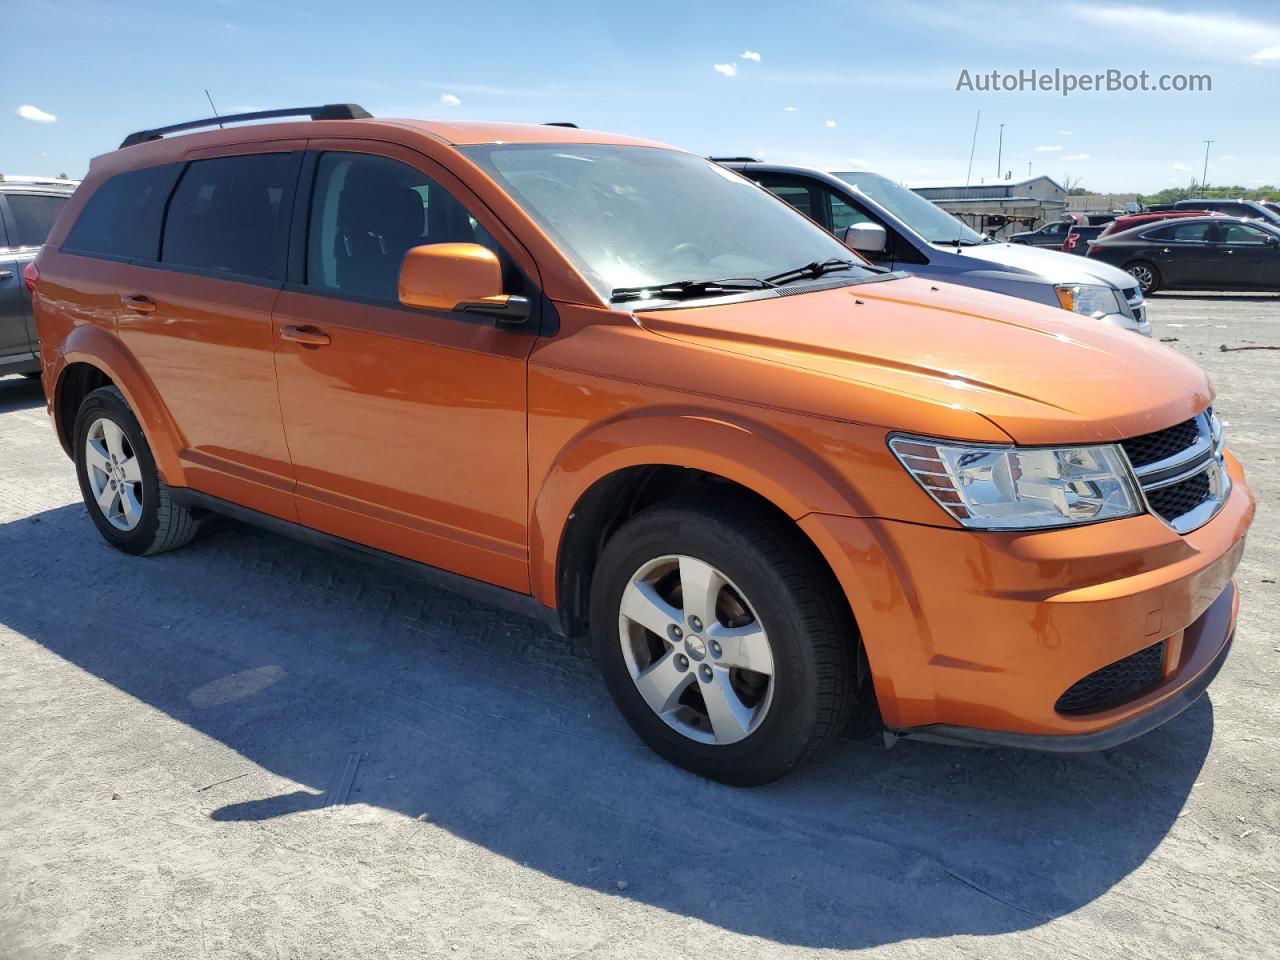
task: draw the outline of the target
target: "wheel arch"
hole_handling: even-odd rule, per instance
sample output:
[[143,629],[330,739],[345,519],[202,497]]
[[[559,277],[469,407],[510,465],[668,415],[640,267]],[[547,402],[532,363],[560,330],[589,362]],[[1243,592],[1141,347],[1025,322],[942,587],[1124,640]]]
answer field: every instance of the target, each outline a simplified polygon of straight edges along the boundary
[[137,417],[161,475],[170,485],[182,487],[184,474],[178,454],[182,446],[180,433],[150,380],[133,354],[113,335],[94,325],[83,325],[72,331],[63,345],[51,400],[54,425],[60,442],[68,456],[73,456],[72,448],[75,418],[84,397],[99,386],[112,385],[119,390]]
[[566,633],[578,632],[584,622],[593,563],[609,534],[638,510],[667,498],[696,491],[754,499],[762,508],[784,517],[831,571],[833,564],[795,521],[812,512],[858,515],[864,513],[859,496],[843,476],[794,439],[760,423],[710,412],[661,410],[619,418],[581,434],[562,451],[537,489],[530,529],[533,592],[542,603],[558,611]]

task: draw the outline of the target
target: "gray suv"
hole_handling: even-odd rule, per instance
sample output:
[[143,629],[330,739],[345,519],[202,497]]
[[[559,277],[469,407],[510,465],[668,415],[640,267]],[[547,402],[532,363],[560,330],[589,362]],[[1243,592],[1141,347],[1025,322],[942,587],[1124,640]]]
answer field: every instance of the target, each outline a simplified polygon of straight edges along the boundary
[[15,374],[38,375],[40,368],[37,339],[29,294],[23,282],[23,269],[34,259],[62,208],[74,191],[76,183],[68,180],[25,177],[7,177],[0,175],[0,375]]

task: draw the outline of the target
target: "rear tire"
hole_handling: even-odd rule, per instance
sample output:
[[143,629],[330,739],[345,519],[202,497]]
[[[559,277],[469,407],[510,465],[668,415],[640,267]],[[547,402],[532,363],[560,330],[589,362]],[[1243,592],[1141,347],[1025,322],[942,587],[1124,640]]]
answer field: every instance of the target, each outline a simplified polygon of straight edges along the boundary
[[106,385],[93,391],[83,400],[75,421],[73,451],[79,482],[88,512],[103,538],[116,548],[133,555],[151,555],[184,546],[196,533],[199,525],[189,510],[174,499],[172,492],[160,476],[140,425],[118,388]]
[[757,785],[775,780],[814,754],[830,736],[843,731],[853,694],[857,630],[831,573],[796,530],[747,501],[699,500],[657,505],[628,520],[607,542],[592,581],[591,630],[595,654],[615,703],[638,736],[666,760],[705,777],[735,785]]
[[1126,264],[1124,268],[1138,283],[1143,295],[1147,296],[1157,291],[1160,287],[1162,280],[1159,270],[1155,265],[1147,261],[1138,260]]

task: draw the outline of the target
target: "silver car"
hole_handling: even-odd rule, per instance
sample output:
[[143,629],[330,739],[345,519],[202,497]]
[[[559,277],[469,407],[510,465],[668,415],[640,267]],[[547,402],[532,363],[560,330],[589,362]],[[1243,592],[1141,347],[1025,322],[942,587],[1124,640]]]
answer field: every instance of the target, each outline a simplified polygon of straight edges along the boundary
[[721,164],[743,174],[792,204],[876,263],[923,277],[983,289],[1063,308],[1150,337],[1151,331],[1142,293],[1133,277],[1114,266],[1057,251],[996,241],[977,232],[947,212],[907,188],[880,175],[865,171],[828,173],[808,168],[768,164],[744,158],[720,159]]

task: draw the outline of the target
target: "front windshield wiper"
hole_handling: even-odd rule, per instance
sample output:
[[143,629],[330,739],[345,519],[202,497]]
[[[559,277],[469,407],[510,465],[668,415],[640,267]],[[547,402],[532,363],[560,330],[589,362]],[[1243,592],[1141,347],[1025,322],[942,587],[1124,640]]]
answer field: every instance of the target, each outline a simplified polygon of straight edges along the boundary
[[815,261],[800,267],[768,277],[766,281],[774,285],[781,285],[803,279],[814,279],[834,271],[858,267],[865,268],[866,264],[856,261],[837,258],[821,261]]
[[741,291],[772,288],[776,284],[769,280],[747,277],[697,281],[688,280],[634,287],[618,287],[611,292],[610,301],[614,303],[635,300],[662,299],[685,299],[698,297],[723,295]]

